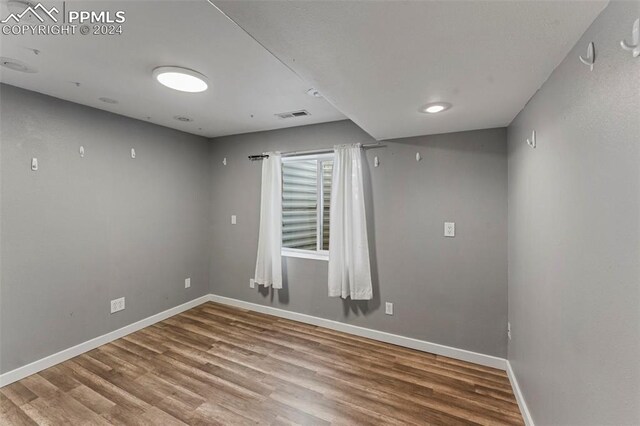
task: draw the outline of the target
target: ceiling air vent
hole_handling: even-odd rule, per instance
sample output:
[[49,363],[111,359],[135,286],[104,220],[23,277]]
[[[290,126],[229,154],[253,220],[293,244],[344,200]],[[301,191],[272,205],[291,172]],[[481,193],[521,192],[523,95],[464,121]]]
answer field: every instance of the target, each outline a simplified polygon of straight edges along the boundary
[[283,119],[295,118],[300,117],[309,116],[311,115],[308,111],[304,110],[300,110],[298,111],[288,112],[275,114],[278,118]]

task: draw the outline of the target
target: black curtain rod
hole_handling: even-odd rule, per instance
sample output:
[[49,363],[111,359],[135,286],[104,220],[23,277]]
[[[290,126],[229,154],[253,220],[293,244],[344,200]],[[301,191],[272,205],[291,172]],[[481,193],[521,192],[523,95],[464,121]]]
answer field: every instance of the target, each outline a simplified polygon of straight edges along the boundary
[[[335,151],[333,148],[324,148],[322,149],[311,150],[303,151],[294,151],[286,152],[282,153],[282,157],[296,156],[301,155],[327,153]],[[363,149],[383,147],[387,145],[377,142],[379,143],[364,144],[361,146]],[[265,158],[269,158],[269,154],[263,154],[259,155],[253,155],[247,156],[252,161],[261,160]]]

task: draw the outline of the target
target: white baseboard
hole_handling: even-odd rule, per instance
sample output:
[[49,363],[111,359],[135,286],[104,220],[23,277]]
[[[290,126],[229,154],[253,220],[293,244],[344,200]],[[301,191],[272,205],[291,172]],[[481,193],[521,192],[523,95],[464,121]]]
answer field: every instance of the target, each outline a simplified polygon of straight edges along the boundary
[[111,332],[95,338],[0,375],[0,387],[2,387],[98,347],[206,302],[211,301],[280,317],[327,328],[396,345],[431,353],[508,371],[519,404],[526,419],[529,415],[512,372],[507,361],[502,358],[438,344],[394,334],[375,330],[317,317],[216,295],[208,294]]
[[210,300],[210,295],[206,295],[151,316],[129,325],[77,345],[46,357],[19,368],[0,375],[0,388],[26,377],[39,372],[45,369],[103,345],[146,327],[199,305]]
[[526,426],[535,426],[531,415],[525,400],[518,383],[517,379],[509,361],[507,361],[507,373],[510,381],[519,407],[524,420]]
[[290,311],[211,294],[209,299],[215,302],[284,318],[322,327],[401,346],[465,361],[503,370],[507,369],[507,361],[502,358],[447,346],[389,333],[339,322]]

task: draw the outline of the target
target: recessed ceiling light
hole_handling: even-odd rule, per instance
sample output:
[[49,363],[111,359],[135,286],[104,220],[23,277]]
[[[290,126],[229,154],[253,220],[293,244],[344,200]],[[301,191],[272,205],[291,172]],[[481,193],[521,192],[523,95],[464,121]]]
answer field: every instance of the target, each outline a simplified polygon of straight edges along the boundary
[[173,118],[178,121],[185,122],[192,122],[193,120],[194,119],[184,116],[174,116]]
[[35,73],[38,71],[25,63],[19,60],[6,57],[0,57],[0,66],[10,69],[14,71],[29,73]]
[[433,114],[441,112],[449,109],[453,106],[449,103],[443,102],[433,102],[435,103],[430,103],[423,106],[419,109],[420,112]]
[[105,97],[100,97],[99,100],[105,103],[112,104],[116,104],[119,102],[116,100],[111,98]]
[[193,93],[205,91],[208,87],[205,76],[195,71],[190,69],[172,66],[161,66],[163,67],[158,67],[153,70],[153,77],[159,82],[165,86],[175,90]]

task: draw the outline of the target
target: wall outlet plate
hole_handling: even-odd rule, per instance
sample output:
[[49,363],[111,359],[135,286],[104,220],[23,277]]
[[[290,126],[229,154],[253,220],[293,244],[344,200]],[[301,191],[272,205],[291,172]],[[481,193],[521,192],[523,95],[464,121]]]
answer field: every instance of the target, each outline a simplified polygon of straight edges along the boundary
[[231,215],[231,223],[232,225],[236,225],[237,223],[237,216],[235,215]]
[[255,280],[252,278],[251,277],[249,284],[250,288],[255,288]]
[[191,284],[191,282],[190,278],[186,278],[185,281],[185,288],[190,288]]
[[393,315],[393,303],[389,302],[386,302],[385,305],[385,314],[389,315]]
[[110,304],[111,308],[110,313],[112,314],[114,313],[125,309],[125,297],[122,297],[117,299],[111,300]]
[[444,225],[444,236],[447,237],[455,237],[455,223],[453,222],[445,222]]
[[34,157],[31,161],[31,170],[33,171],[37,171],[38,169],[38,159]]

